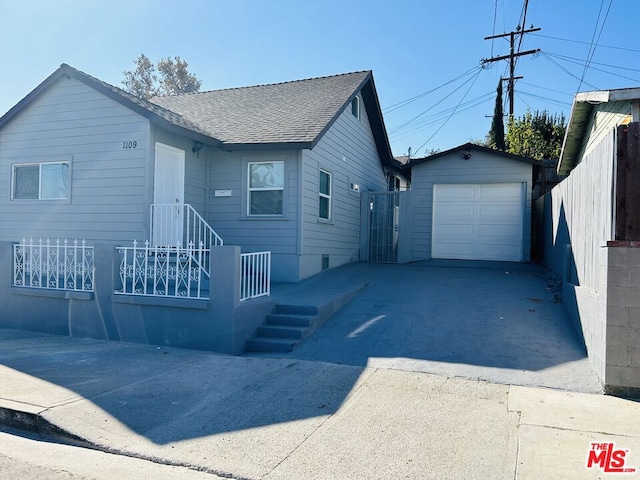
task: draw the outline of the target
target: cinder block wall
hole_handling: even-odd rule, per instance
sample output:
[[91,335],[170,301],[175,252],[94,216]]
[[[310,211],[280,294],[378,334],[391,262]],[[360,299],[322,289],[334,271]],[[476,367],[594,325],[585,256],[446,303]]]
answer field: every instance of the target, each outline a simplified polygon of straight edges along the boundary
[[640,393],[640,247],[622,246],[609,246],[607,250],[608,263],[607,268],[606,323],[606,355],[605,388],[608,393]]

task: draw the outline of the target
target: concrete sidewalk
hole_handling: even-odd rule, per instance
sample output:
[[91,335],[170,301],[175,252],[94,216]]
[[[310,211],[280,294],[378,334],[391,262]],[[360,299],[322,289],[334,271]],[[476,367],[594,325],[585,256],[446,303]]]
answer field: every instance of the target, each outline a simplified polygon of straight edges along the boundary
[[100,449],[169,464],[188,466],[225,477],[259,479],[533,479],[633,478],[633,475],[608,475],[599,468],[586,469],[590,442],[615,442],[615,448],[626,451],[626,467],[640,467],[640,403],[600,395],[495,384],[423,373],[288,359],[235,357],[178,349],[48,336],[26,332],[0,330],[0,418],[6,422],[67,436]]

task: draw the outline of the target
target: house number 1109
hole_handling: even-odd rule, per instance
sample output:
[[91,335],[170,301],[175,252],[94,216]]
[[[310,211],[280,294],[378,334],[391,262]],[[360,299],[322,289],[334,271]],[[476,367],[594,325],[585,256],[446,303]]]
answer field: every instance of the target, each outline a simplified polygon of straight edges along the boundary
[[123,141],[122,149],[135,149],[137,146],[137,141],[135,140],[131,141]]

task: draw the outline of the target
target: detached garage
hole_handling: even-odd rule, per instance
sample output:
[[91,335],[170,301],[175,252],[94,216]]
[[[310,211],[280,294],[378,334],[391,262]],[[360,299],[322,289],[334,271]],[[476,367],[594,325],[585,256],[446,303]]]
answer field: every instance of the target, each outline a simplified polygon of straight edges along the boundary
[[534,166],[541,165],[535,160],[468,143],[447,151],[420,159],[412,159],[410,163],[412,178],[412,257],[413,261],[435,258],[450,259],[511,261],[524,262],[530,261],[531,235],[531,197],[533,185]]

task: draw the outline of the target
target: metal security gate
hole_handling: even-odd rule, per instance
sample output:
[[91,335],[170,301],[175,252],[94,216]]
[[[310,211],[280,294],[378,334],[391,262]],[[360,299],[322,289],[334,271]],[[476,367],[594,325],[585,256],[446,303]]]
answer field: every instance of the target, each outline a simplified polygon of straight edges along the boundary
[[395,263],[398,261],[398,247],[399,231],[400,209],[400,192],[382,192],[380,193],[369,193],[369,232],[368,258],[370,262]]

